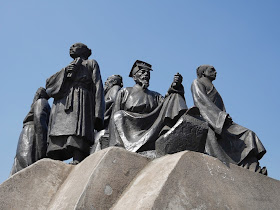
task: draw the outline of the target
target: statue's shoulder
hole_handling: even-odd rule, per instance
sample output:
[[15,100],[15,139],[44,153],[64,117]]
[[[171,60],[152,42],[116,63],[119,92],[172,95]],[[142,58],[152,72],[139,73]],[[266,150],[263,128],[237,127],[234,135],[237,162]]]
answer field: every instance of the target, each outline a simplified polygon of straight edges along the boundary
[[87,61],[86,59],[86,64],[93,68],[97,65],[98,67],[98,64],[96,60],[92,59],[88,59]]
[[110,90],[115,91],[119,91],[121,88],[122,87],[118,85],[114,85]]
[[161,96],[163,96],[161,94],[155,91],[150,90],[148,89],[147,91],[149,95],[152,95],[156,97]]
[[85,61],[92,63],[96,63],[98,62],[94,59],[88,59]]
[[200,87],[200,88],[204,87],[205,89],[206,85],[201,79],[198,78],[193,81],[191,86],[194,87]]
[[198,78],[194,80],[193,80],[192,84],[196,84],[201,83],[199,79]]
[[115,85],[109,89],[105,96],[105,98],[108,98],[115,97],[118,93],[121,88],[119,85]]
[[126,87],[124,88],[123,88],[119,91],[124,92],[131,93],[133,91],[133,87]]
[[44,98],[40,98],[33,104],[44,106],[49,106],[48,100]]
[[38,113],[38,109],[41,113],[41,111],[50,112],[51,107],[50,106],[47,99],[43,98],[39,98],[32,106],[33,110],[37,110]]

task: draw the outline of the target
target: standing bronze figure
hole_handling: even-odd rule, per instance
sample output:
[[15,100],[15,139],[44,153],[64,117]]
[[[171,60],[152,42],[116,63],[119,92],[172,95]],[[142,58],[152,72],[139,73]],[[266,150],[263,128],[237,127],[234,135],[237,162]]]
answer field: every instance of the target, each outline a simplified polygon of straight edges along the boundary
[[90,147],[93,143],[93,135],[94,129],[99,131],[99,130],[103,129],[104,111],[104,92],[98,63],[94,60],[88,60],[88,58],[91,54],[91,50],[85,45],[81,43],[76,43],[70,47],[70,55],[74,60],[66,67],[49,78],[46,85],[48,95],[54,98],[53,107],[52,105],[50,120],[48,138],[48,147],[47,154],[50,158],[58,160],[65,160],[73,157],[71,164],[77,164],[85,158],[89,153]]
[[216,78],[216,71],[214,67],[209,65],[202,65],[197,68],[197,79],[193,81],[191,88],[195,106],[198,107],[203,118],[208,122],[210,127],[208,133],[205,150],[208,154],[217,158],[226,163],[233,163],[249,169],[249,170],[267,174],[266,168],[261,168],[258,161],[267,152],[256,134],[252,131],[233,122],[231,117],[226,111],[222,98],[212,83]]
[[39,160],[46,157],[47,145],[47,134],[49,117],[50,111],[50,107],[48,103],[49,96],[47,94],[44,88],[41,87],[37,90],[32,103],[31,108],[29,112],[25,118],[23,122],[23,128],[18,141],[17,150],[12,169],[10,175],[12,175],[17,172]]

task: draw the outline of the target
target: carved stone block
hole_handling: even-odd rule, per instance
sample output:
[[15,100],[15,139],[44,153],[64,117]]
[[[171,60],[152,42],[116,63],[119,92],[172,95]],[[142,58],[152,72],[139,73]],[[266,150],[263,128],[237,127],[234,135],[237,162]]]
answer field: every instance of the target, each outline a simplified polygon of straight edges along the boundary
[[187,113],[182,116],[174,126],[166,133],[157,140],[155,146],[158,156],[166,155],[167,154],[171,154],[182,151],[187,150],[199,152],[204,152],[204,150],[207,134],[208,128],[208,124],[198,115],[191,115]]

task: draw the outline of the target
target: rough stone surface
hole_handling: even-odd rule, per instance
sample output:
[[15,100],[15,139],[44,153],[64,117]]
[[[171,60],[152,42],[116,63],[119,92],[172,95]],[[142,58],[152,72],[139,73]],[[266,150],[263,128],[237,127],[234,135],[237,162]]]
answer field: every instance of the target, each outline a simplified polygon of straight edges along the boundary
[[149,151],[138,152],[137,154],[141,155],[142,156],[146,157],[150,159],[154,159],[159,157],[157,154],[156,150],[147,150]]
[[158,156],[162,156],[168,154],[172,154],[183,151],[187,150],[199,152],[204,152],[205,145],[207,134],[208,128],[208,124],[199,116],[192,116],[189,114],[184,114],[172,128],[165,134],[158,139],[155,146],[156,150]]
[[160,209],[202,209],[212,210],[222,209],[267,210],[280,209],[280,181],[272,179],[268,177],[231,164],[227,166],[217,159],[197,152],[186,151],[151,160],[138,154],[129,152],[121,148],[111,147],[93,154],[76,166],[71,166],[62,162],[45,159],[39,161],[16,174],[0,185],[0,209],[30,210],[53,209],[57,210],[61,209],[66,210],[81,209],[85,210],[108,209]]
[[280,209],[280,182],[265,176],[231,164],[227,166],[215,158],[202,154],[194,152],[186,151],[162,157],[153,161],[145,168],[139,174],[130,185],[112,209],[172,209],[244,209],[248,210],[252,209]]
[[72,166],[71,166],[60,161],[56,161],[48,159],[43,159],[38,161],[32,165],[20,171],[12,176],[7,180],[0,185],[0,210],[21,210],[25,209],[32,210],[42,210],[46,209],[55,194],[68,175],[71,170]]
[[129,152],[120,148],[112,147],[93,154],[87,158],[80,164],[76,166],[63,184],[49,208],[54,210],[63,209],[109,209],[115,202],[131,181],[137,174],[140,171],[148,164],[149,160],[135,153]]

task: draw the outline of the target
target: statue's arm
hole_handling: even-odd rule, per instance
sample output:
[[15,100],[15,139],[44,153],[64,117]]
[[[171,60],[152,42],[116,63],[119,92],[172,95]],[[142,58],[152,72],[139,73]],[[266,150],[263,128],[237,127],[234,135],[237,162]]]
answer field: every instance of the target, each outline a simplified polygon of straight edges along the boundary
[[117,133],[115,122],[115,113],[119,111],[124,109],[124,104],[125,98],[127,95],[127,90],[125,89],[120,89],[122,90],[118,91],[116,99],[113,106],[110,120],[109,125],[109,145],[112,146],[116,146],[116,145],[124,147],[118,134]]
[[121,88],[120,86],[116,85],[114,85],[110,90],[110,94],[108,98],[105,99],[105,104],[107,110],[116,100],[118,92]]
[[114,113],[120,110],[124,110],[124,103],[126,100],[128,95],[128,91],[126,89],[122,89],[117,92],[115,101],[113,106],[112,117]]
[[184,92],[185,94],[184,89],[184,88],[182,84],[183,78],[181,74],[178,73],[174,75],[173,81],[166,95],[167,96],[171,94],[172,93],[176,93],[182,96],[185,101]]
[[38,99],[34,104],[34,126],[36,141],[36,158],[37,160],[46,157],[47,144],[47,140],[48,124],[50,112],[50,107],[47,100],[45,99]]
[[101,76],[99,67],[98,63],[94,60],[88,60],[90,67],[91,65],[92,71],[92,78],[94,87],[93,88],[94,106],[95,113],[94,114],[94,123],[95,121],[94,129],[98,131],[102,130],[104,126],[104,114],[105,110],[104,91]]
[[65,91],[66,73],[66,68],[61,69],[58,73],[56,73],[46,80],[46,91],[49,97],[58,98],[62,97]]

